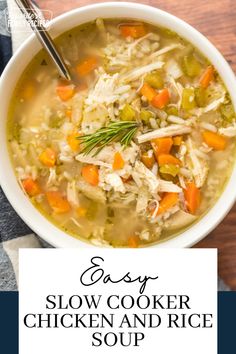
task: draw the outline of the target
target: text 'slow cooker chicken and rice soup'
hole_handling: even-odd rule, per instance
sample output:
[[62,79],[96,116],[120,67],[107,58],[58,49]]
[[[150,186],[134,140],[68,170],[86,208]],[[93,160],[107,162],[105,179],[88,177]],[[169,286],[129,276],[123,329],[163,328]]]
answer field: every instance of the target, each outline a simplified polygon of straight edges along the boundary
[[139,247],[155,243],[176,235],[191,225],[212,207],[223,190],[234,163],[236,127],[234,110],[228,93],[220,77],[209,61],[190,44],[171,31],[144,23],[127,20],[103,20],[99,19],[63,34],[56,42],[73,76],[73,83],[62,81],[46,53],[41,51],[28,66],[15,89],[10,108],[8,122],[9,148],[18,182],[37,209],[56,225],[72,236],[99,245],[118,247]]

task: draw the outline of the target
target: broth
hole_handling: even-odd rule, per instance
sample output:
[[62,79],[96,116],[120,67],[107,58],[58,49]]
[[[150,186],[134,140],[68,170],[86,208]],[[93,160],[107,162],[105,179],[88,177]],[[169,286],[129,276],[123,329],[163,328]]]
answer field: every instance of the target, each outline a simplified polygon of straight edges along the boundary
[[212,207],[220,195],[229,176],[234,162],[236,129],[235,114],[230,97],[221,79],[211,63],[189,43],[170,30],[126,19],[108,20],[99,19],[62,34],[56,42],[74,78],[74,84],[62,81],[45,51],[39,52],[26,69],[16,87],[11,103],[8,120],[8,131],[9,149],[16,175],[20,185],[37,209],[52,222],[69,234],[97,245],[120,247],[141,247],[173,237],[190,226]]

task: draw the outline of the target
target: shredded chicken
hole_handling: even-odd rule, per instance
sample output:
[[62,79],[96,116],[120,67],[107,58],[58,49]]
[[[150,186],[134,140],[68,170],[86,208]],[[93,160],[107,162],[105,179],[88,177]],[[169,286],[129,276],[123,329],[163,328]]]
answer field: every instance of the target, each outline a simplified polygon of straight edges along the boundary
[[179,186],[170,181],[161,180],[160,178],[159,183],[159,192],[165,192],[180,193],[182,190]]
[[220,104],[224,102],[225,98],[225,95],[223,95],[223,96],[216,100],[212,102],[207,106],[202,109],[202,110],[204,113],[208,112],[212,110],[216,110],[220,105]]
[[136,212],[139,214],[145,214],[147,209],[149,197],[149,193],[148,192],[145,188],[141,188],[137,197]]
[[119,92],[118,95],[115,91],[116,88],[118,83],[119,74],[110,75],[105,73],[101,75],[100,75],[98,80],[94,88],[89,91],[88,96],[85,100],[85,104],[91,109],[91,105],[93,107],[94,104],[106,104],[108,105],[116,101],[119,97]]
[[172,76],[168,76],[167,78],[171,89],[173,89],[177,94],[179,98],[177,104],[172,104],[172,106],[177,106],[179,108],[181,107],[183,91],[183,87],[179,82],[175,81],[174,77]]
[[111,187],[115,192],[119,192],[124,193],[126,189],[125,188],[124,184],[121,178],[118,174],[114,173],[109,173],[105,175],[105,182],[109,188]]
[[213,101],[208,105],[206,107],[196,108],[192,110],[192,113],[199,117],[203,115],[205,113],[212,111],[216,111],[223,102],[224,104],[225,98],[225,94],[223,94],[223,96]]
[[214,125],[210,123],[206,122],[201,122],[200,125],[202,128],[213,132],[217,132],[217,127]]
[[149,209],[150,208],[153,210],[151,214],[151,219],[155,219],[158,213],[159,207],[159,200],[158,202],[155,198],[153,201],[152,199],[149,205]]
[[235,137],[236,135],[236,123],[232,124],[234,125],[225,128],[221,128],[219,129],[219,133],[225,136],[230,137]]
[[83,155],[84,154],[80,154],[76,156],[76,160],[80,162],[85,163],[101,166],[107,167],[108,168],[112,168],[112,165],[108,163],[104,162],[100,160],[95,157]]
[[70,202],[72,206],[77,207],[78,207],[80,203],[79,204],[79,199],[78,190],[76,185],[76,181],[74,179],[73,181],[68,183],[67,186],[67,198],[69,202]]
[[71,119],[74,124],[78,125],[81,123],[83,112],[83,107],[85,96],[85,95],[80,92],[81,93],[77,93],[72,99],[72,105],[71,103],[72,110],[71,108],[72,115]]
[[172,78],[176,79],[180,78],[183,74],[183,73],[178,63],[173,59],[171,59],[166,63],[165,68],[165,69],[168,75],[174,77]]
[[188,138],[187,142],[188,154],[189,157],[191,161],[192,166],[191,167],[192,173],[194,177],[195,183],[198,188],[202,187],[207,177],[209,169],[208,165],[206,161],[206,160],[199,159],[197,155],[196,154],[194,145],[193,147],[193,142],[191,138]]
[[143,185],[147,186],[151,194],[154,195],[157,193],[159,185],[159,181],[155,175],[141,162],[136,160],[132,174],[132,176],[138,187],[142,187]]
[[162,55],[175,49],[181,49],[184,47],[181,44],[177,43],[170,45],[159,50],[155,52],[151,55],[151,58],[155,58]]
[[164,63],[160,61],[155,61],[157,62],[152,63],[134,70],[124,75],[121,80],[125,82],[128,82],[133,81],[138,79],[143,75],[150,72],[151,71],[162,68],[162,67],[164,64]]
[[153,36],[153,33],[151,32],[149,33],[148,33],[144,36],[136,40],[132,43],[130,45],[128,48],[128,49],[127,53],[129,57],[131,57],[132,51],[134,48],[144,40],[149,38]]
[[191,129],[192,128],[181,125],[174,124],[176,125],[171,125],[164,128],[159,129],[140,135],[137,138],[138,143],[140,144],[151,140],[157,138],[172,136],[173,136],[191,133]]
[[47,186],[52,186],[56,183],[57,179],[57,176],[55,168],[50,168],[49,173],[48,181],[47,182]]
[[178,116],[177,116],[172,115],[168,116],[168,121],[171,123],[185,125],[183,124],[189,125],[189,119],[187,122],[182,118],[178,117]]
[[84,181],[82,180],[81,180],[77,182],[77,186],[78,190],[82,193],[88,198],[92,200],[100,203],[105,204],[106,200],[106,196],[104,191],[99,187],[92,186]]
[[150,234],[149,230],[142,230],[139,235],[140,239],[146,241],[148,241],[150,238]]

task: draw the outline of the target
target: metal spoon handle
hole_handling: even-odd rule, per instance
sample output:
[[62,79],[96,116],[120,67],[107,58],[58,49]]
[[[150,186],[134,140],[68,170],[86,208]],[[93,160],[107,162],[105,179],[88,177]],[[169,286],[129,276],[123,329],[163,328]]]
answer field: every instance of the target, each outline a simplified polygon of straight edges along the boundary
[[37,36],[41,43],[52,59],[56,66],[61,76],[67,80],[72,80],[68,69],[64,61],[58,51],[51,37],[45,28],[41,23],[41,20],[37,14],[30,1],[26,0],[15,0],[19,8],[24,15],[26,19]]

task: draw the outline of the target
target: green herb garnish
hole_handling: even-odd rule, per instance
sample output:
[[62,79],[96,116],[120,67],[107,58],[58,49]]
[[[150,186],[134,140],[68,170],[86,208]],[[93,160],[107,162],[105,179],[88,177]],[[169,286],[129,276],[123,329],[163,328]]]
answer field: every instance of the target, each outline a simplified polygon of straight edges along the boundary
[[86,155],[90,153],[92,150],[96,149],[93,155],[94,156],[100,152],[106,145],[113,141],[118,140],[120,141],[121,145],[128,146],[131,142],[138,129],[138,123],[129,121],[120,121],[116,122],[112,122],[105,127],[101,128],[94,133],[81,136],[77,138],[82,142],[83,146],[81,153]]

